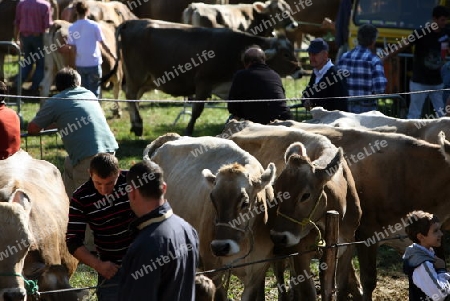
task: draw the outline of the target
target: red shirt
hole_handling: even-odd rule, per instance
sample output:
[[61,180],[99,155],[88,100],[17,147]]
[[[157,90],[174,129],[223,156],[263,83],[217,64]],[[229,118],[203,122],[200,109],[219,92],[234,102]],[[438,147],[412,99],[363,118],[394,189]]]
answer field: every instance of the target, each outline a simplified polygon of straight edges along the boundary
[[20,122],[19,118],[17,114],[13,109],[7,108],[4,104],[0,104],[0,160],[5,159],[17,152],[20,148],[20,140],[21,136],[20,129]]
[[49,28],[52,23],[51,8],[49,2],[42,0],[23,0],[18,3],[16,10],[15,23],[18,28],[20,33],[24,36],[28,36],[32,34],[40,34],[44,33],[47,28]]

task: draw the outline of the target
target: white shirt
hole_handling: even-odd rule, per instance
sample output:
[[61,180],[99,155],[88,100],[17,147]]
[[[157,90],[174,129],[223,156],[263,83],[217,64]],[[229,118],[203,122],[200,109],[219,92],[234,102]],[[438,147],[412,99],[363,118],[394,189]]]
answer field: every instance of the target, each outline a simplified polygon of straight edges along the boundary
[[327,63],[319,70],[318,71],[315,67],[313,70],[313,71],[316,76],[315,80],[315,84],[317,84],[331,67],[333,66],[333,62],[332,64],[331,59],[328,59]]
[[69,33],[68,44],[76,46],[76,58],[75,65],[78,67],[92,67],[101,65],[102,61],[101,52],[98,42],[104,41],[104,37],[102,33],[98,24],[94,21],[87,19],[79,19],[69,27]]

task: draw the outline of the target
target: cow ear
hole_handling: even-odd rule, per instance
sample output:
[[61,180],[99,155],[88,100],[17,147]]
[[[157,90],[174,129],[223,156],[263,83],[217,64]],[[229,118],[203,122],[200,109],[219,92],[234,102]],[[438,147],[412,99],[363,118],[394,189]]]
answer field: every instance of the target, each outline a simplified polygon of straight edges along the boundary
[[8,201],[9,202],[11,203],[14,202],[19,204],[22,205],[26,212],[29,213],[31,210],[31,203],[29,198],[27,194],[21,189],[18,189],[13,192]]
[[268,5],[264,4],[266,3],[260,2],[257,2],[253,3],[253,8],[259,13],[264,13],[268,12]]
[[203,178],[204,176],[205,181],[209,186],[214,187],[215,183],[216,177],[209,169],[204,169],[202,172]]
[[253,184],[260,190],[267,186],[268,185],[272,185],[275,178],[276,172],[276,167],[274,163],[270,162],[268,165],[267,169],[264,171],[259,180],[255,183]]
[[292,143],[287,149],[285,153],[285,162],[287,163],[289,159],[292,155],[297,154],[303,157],[307,157],[306,149],[303,144],[299,142],[294,142],[296,143]]
[[315,173],[318,176],[319,180],[323,181],[324,183],[330,180],[336,173],[339,169],[341,162],[343,158],[343,153],[342,148],[339,148],[334,157],[327,165],[324,169],[316,169]]

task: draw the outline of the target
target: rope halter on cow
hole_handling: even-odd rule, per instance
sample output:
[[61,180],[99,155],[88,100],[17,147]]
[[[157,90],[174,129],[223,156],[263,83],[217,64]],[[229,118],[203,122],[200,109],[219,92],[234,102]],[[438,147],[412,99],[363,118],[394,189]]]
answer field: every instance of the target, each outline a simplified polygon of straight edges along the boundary
[[320,230],[316,223],[312,219],[313,216],[318,207],[319,204],[322,197],[326,199],[326,196],[323,191],[319,195],[317,199],[313,208],[308,217],[304,218],[300,221],[280,212],[280,207],[279,205],[277,211],[277,215],[278,215],[292,222],[301,226],[301,232],[308,224],[312,224],[314,226],[318,233],[318,237],[316,242],[318,247],[323,247],[327,246],[323,238]]
[[24,282],[27,295],[34,295],[38,294],[38,284],[36,280],[28,280],[22,275],[18,273],[0,273],[0,277],[1,276],[9,277],[7,276],[16,277],[20,277],[22,278]]

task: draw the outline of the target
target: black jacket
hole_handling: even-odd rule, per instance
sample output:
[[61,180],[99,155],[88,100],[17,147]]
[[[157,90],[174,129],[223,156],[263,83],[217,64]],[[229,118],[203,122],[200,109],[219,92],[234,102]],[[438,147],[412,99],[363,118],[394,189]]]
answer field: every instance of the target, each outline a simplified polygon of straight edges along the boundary
[[[238,71],[234,76],[231,88],[229,94],[229,100],[285,99],[285,93],[280,76],[267,65],[258,63],[252,65],[247,69]],[[292,119],[290,112],[285,100],[280,101],[254,102],[228,102],[228,111],[235,117],[244,119],[259,123],[266,124],[276,119],[285,120]]]
[[303,98],[322,98],[324,99],[311,99],[310,102],[312,107],[322,107],[327,110],[333,110],[348,111],[347,98],[343,98],[325,99],[325,98],[334,97],[349,96],[346,82],[343,73],[338,73],[336,67],[332,66],[324,75],[317,84],[314,84],[316,79],[315,73],[312,74],[309,83],[303,93]]

